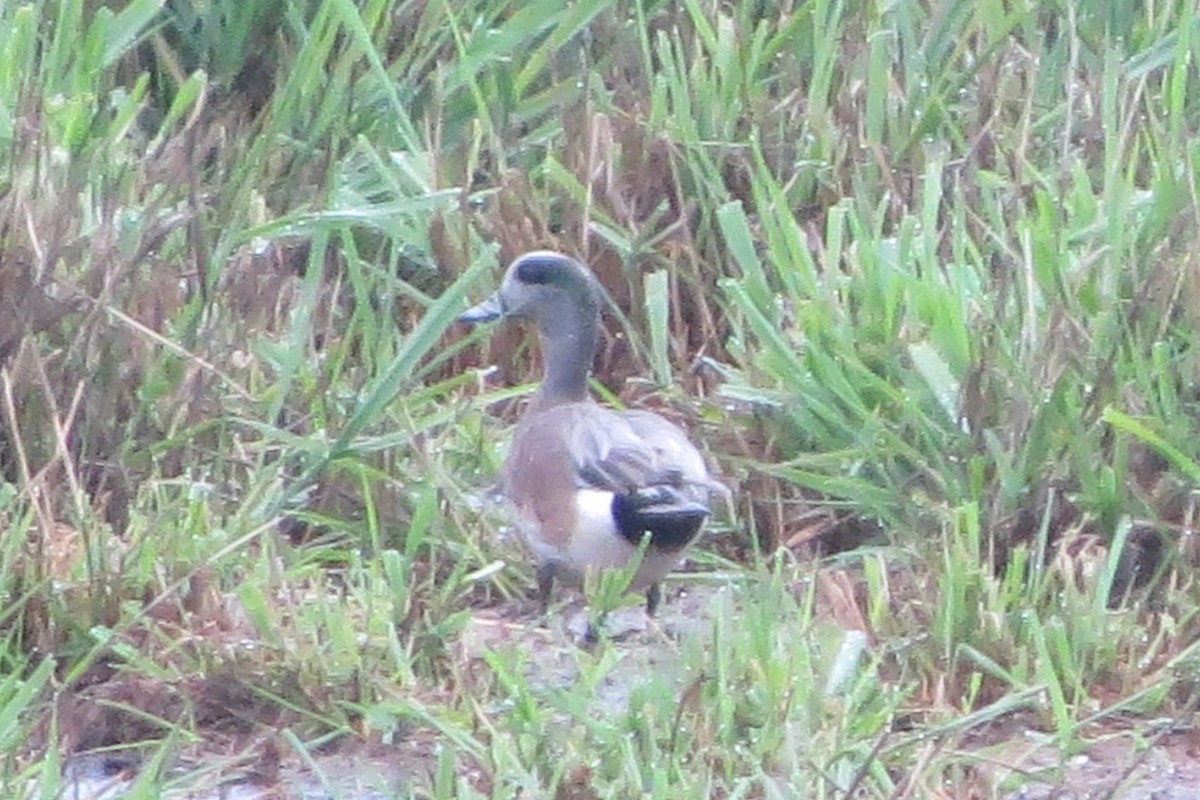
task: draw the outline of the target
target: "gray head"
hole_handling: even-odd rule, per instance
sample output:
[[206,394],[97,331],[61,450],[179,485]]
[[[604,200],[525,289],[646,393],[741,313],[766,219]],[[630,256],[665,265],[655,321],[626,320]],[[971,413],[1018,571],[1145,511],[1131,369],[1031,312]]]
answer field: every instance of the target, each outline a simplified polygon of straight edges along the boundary
[[549,336],[565,335],[573,329],[592,324],[598,319],[600,304],[599,288],[593,274],[577,261],[565,255],[551,251],[533,251],[516,258],[507,269],[499,290],[486,300],[460,316],[461,322],[478,323],[503,318],[521,319],[534,323],[542,334]]
[[599,331],[600,287],[592,273],[579,262],[565,255],[550,251],[534,251],[518,257],[508,268],[498,292],[460,316],[461,322],[478,323],[503,318],[525,320],[535,324],[543,343],[546,370],[539,401],[543,406],[585,399],[588,372],[595,350]]

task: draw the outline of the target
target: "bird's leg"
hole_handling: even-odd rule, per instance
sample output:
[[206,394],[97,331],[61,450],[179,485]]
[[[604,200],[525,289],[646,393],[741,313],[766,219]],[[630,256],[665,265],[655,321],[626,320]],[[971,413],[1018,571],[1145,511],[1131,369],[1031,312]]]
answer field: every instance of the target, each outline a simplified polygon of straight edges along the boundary
[[545,614],[548,610],[552,590],[555,576],[557,570],[556,565],[553,561],[544,561],[538,566],[536,574],[537,582],[537,596],[541,613]]
[[648,616],[653,617],[657,610],[661,600],[661,590],[658,583],[654,583],[649,586],[646,592],[646,611]]

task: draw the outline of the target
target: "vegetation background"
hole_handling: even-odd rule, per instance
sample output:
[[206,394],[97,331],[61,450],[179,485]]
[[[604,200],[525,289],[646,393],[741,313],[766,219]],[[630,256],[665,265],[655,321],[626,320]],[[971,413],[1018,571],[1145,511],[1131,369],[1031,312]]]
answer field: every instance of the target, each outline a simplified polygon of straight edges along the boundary
[[[138,792],[200,785],[240,771],[269,782],[279,764],[348,740],[419,754],[408,791],[427,796],[994,797],[1031,778],[1027,768],[1000,770],[990,737],[1007,723],[1042,732],[1056,771],[1101,738],[1125,735],[1135,758],[1194,712],[1198,694],[1195,484],[1200,477],[1197,374],[1200,105],[1195,7],[1185,1],[526,0],[6,0],[0,10],[0,795],[17,797],[34,777],[51,797],[67,754],[97,748],[142,754]],[[697,553],[681,586],[723,586],[673,648],[676,669],[649,671],[620,710],[597,711],[596,690],[638,647],[561,648],[577,678],[556,684],[531,678],[529,646],[469,648],[466,635],[528,591],[532,575],[488,498],[508,429],[539,366],[519,331],[469,335],[452,321],[514,255],[536,247],[562,249],[590,262],[611,296],[595,388],[610,401],[655,408],[686,424],[736,494],[736,508]],[[207,767],[183,771],[180,753],[208,751]],[[501,381],[483,381],[476,367],[501,364]]]

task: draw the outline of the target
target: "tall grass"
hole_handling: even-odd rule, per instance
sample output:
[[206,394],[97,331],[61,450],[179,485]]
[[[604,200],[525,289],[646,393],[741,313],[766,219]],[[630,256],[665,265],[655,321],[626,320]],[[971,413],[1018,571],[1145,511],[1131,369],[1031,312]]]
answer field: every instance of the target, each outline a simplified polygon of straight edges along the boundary
[[[951,753],[970,732],[1020,712],[1070,755],[1115,713],[1184,714],[1193,702],[1189,643],[1196,637],[1192,495],[1200,457],[1196,433],[1196,97],[1192,9],[1187,3],[710,3],[464,3],[31,0],[0,5],[0,509],[7,534],[0,545],[5,787],[21,785],[38,752],[137,744],[163,755],[225,723],[244,734],[266,724],[302,755],[336,735],[391,742],[431,735],[444,750],[429,762],[429,794],[917,796],[928,786],[997,793],[1001,786]],[[683,419],[735,491],[737,509],[701,560],[730,585],[704,606],[705,630],[683,635],[662,670],[615,642],[564,654],[575,677],[565,686],[539,679],[518,644],[470,655],[477,620],[527,590],[531,578],[487,499],[517,399],[538,368],[517,337],[466,335],[452,320],[515,254],[548,246],[586,257],[612,297],[596,379],[615,401],[654,407]],[[600,712],[590,699],[607,680],[632,686],[619,710]],[[501,363],[505,387],[481,382],[474,367]],[[128,687],[142,686],[143,707],[129,712]]]

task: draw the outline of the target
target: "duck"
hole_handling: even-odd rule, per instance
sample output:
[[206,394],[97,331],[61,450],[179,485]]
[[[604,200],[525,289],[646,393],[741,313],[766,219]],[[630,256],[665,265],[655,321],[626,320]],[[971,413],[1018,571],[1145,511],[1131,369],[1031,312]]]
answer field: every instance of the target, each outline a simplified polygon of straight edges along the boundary
[[710,497],[728,490],[710,475],[704,457],[680,427],[658,414],[638,409],[616,410],[600,405],[588,393],[588,378],[599,338],[602,291],[594,273],[577,260],[559,252],[540,250],[522,254],[508,265],[498,291],[458,317],[471,326],[498,320],[517,320],[531,324],[540,340],[544,364],[543,377],[519,421],[501,469],[504,494],[515,511],[516,526],[537,561],[537,598],[545,612],[556,580],[577,585],[588,570],[626,569],[640,550],[643,556],[631,580],[630,590],[645,592],[647,614],[654,616],[661,599],[660,582],[677,566],[688,547],[698,538],[711,511]]

